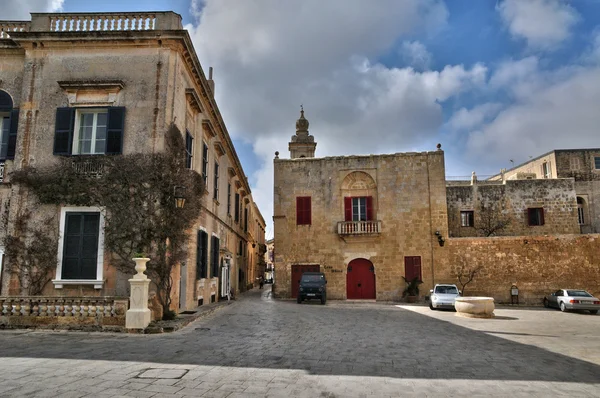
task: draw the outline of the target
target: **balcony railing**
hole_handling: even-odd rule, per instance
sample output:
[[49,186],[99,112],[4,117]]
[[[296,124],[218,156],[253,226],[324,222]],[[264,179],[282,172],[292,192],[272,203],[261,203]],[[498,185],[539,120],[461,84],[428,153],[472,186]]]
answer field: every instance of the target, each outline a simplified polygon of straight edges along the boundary
[[377,234],[381,233],[381,220],[373,220],[371,221],[360,221],[338,222],[338,235],[362,235]]
[[72,162],[72,166],[75,172],[80,175],[88,177],[97,178],[101,177],[105,171],[105,167],[104,163],[93,158],[83,159],[74,158]]
[[30,26],[30,22],[26,21],[0,21],[0,39],[6,39],[10,38],[10,32],[16,32],[29,31]]

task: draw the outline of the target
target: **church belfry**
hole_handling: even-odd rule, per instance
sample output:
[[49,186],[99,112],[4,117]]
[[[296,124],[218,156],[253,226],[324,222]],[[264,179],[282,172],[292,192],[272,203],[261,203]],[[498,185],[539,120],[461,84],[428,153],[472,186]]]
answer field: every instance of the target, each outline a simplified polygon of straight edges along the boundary
[[316,146],[316,143],[313,136],[308,133],[309,122],[306,118],[305,120],[303,107],[301,105],[301,113],[300,117],[296,122],[296,134],[291,137],[291,142],[289,142],[290,159],[303,158],[314,158],[314,154]]

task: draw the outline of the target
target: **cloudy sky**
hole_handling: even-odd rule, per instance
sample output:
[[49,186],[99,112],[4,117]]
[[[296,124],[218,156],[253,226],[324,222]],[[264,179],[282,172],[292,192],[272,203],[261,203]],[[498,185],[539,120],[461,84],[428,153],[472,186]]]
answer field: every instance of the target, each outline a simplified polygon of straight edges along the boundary
[[272,160],[277,149],[286,158],[288,144],[302,103],[317,145],[316,156],[434,150],[439,141],[446,154],[447,176],[487,175],[556,148],[600,147],[600,0],[301,0],[106,0],[99,2],[76,0],[0,0],[0,19],[28,19],[31,11],[107,11],[172,10],[182,15],[204,68],[214,66],[217,101],[251,184],[254,198],[269,224],[272,216]]

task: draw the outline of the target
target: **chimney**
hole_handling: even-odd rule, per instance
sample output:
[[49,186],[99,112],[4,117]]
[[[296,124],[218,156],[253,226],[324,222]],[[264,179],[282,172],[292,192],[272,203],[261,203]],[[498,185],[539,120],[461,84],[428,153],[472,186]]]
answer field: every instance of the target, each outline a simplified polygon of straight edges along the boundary
[[208,82],[209,86],[211,89],[213,97],[214,99],[215,85],[214,87],[213,72],[213,67],[209,67],[209,75]]

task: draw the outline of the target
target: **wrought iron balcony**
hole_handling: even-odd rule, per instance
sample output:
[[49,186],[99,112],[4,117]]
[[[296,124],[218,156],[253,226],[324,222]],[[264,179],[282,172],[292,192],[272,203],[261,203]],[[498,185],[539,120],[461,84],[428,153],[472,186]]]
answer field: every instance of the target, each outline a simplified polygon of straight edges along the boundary
[[104,164],[100,160],[93,157],[74,157],[72,161],[72,166],[76,173],[80,175],[88,177],[97,178],[101,177],[105,170]]
[[338,222],[338,235],[364,235],[381,234],[381,220],[372,220],[370,221],[358,221]]

